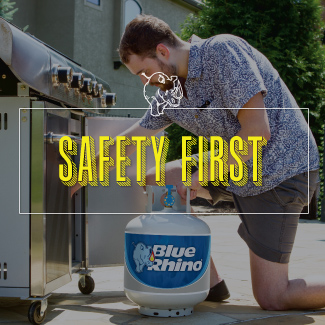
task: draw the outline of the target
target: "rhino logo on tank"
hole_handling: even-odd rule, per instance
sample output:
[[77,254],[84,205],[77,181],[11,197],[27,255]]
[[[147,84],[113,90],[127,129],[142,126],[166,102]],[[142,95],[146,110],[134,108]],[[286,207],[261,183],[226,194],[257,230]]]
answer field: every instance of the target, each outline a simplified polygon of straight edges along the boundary
[[152,248],[140,242],[136,246],[133,242],[133,244],[135,247],[133,254],[133,259],[136,265],[136,272],[139,273],[143,272],[143,268],[146,266],[152,266],[153,262],[151,257],[152,253]]

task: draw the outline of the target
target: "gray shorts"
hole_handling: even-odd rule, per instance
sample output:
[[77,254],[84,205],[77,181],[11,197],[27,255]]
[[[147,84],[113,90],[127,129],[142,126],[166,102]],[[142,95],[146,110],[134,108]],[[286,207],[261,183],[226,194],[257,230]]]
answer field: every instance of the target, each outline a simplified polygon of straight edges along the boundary
[[210,194],[214,205],[219,201],[233,201],[238,212],[242,222],[238,229],[238,233],[248,246],[255,254],[264,259],[272,262],[283,263],[288,263],[292,249],[301,212],[304,206],[308,205],[308,191],[310,201],[319,184],[319,170],[309,171],[309,189],[308,186],[308,171],[286,180],[271,190],[255,196],[241,197],[226,190],[224,185],[215,186],[210,183],[206,187]]

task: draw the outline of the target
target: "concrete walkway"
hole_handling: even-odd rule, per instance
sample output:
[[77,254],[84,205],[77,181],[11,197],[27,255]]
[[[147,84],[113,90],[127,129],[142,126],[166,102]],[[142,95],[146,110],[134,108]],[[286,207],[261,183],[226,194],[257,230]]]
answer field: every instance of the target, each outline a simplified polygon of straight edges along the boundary
[[[235,324],[242,323],[258,325],[263,324],[268,325],[281,323],[294,325],[307,324],[325,324],[325,308],[313,311],[270,312],[261,310],[253,298],[251,287],[248,254],[248,249],[237,233],[239,222],[238,216],[232,215],[210,215],[201,217],[210,227],[212,231],[212,255],[219,271],[226,281],[231,293],[231,297],[227,302],[221,303],[204,302],[196,306],[193,316],[178,318],[155,318],[142,316],[137,312],[137,307],[126,298],[123,291],[123,266],[94,269],[93,275],[96,285],[94,292],[88,296],[82,295],[78,289],[78,275],[74,273],[72,282],[54,292],[49,299],[49,304],[45,323],[50,324],[70,325],[75,324],[190,324]],[[325,275],[325,224],[317,221],[307,221],[301,220],[299,227],[294,250],[291,259],[290,277],[302,277],[316,273]],[[30,302],[13,299],[6,299],[0,298],[0,324],[28,324],[27,313]]]

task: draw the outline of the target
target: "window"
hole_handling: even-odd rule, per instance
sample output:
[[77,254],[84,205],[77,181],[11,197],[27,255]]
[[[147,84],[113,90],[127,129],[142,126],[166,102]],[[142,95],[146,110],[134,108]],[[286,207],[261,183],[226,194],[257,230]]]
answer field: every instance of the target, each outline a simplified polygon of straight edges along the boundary
[[127,24],[132,20],[138,15],[142,13],[142,8],[140,4],[137,0],[115,0],[114,7],[116,15],[114,17],[114,25],[117,28],[114,28],[113,45],[113,53],[112,57],[114,65],[114,69],[118,69],[123,64],[120,62],[120,58],[116,50],[119,46],[120,40],[123,33]]
[[86,1],[95,5],[100,6],[100,2],[102,1],[99,0],[88,0]]
[[101,0],[84,0],[84,5],[85,5],[94,9],[102,11],[103,3],[105,1]]
[[127,0],[125,1],[124,14],[124,30],[126,26],[126,25],[138,15],[142,13],[142,9],[138,2],[134,0]]

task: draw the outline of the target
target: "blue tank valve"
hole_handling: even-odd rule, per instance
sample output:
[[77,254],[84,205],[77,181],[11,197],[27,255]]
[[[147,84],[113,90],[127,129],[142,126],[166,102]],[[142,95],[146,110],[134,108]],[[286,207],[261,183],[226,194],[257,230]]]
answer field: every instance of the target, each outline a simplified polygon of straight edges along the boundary
[[175,198],[172,196],[171,191],[173,187],[173,185],[166,185],[167,190],[168,190],[167,194],[164,199],[164,203],[166,207],[171,207],[173,206],[175,202]]

